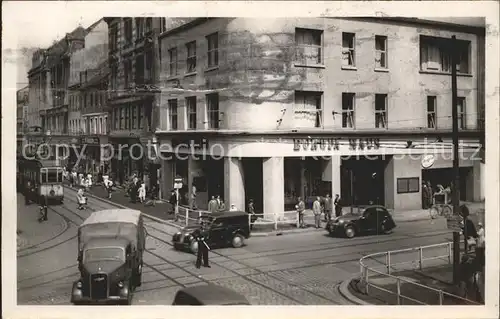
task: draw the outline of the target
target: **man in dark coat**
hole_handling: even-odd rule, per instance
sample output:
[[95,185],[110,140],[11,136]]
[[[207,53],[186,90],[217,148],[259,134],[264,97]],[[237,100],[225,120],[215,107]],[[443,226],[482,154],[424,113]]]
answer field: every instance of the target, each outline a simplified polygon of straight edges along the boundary
[[329,194],[326,194],[326,196],[323,203],[324,207],[324,213],[325,221],[327,222],[331,220],[332,206],[332,199],[331,199]]
[[212,213],[214,213],[218,211],[219,209],[219,205],[216,199],[215,200],[215,196],[212,196],[211,199],[208,204],[208,210]]
[[196,268],[200,268],[203,260],[203,266],[205,267],[212,268],[209,264],[208,255],[209,247],[205,240],[208,239],[208,231],[207,231],[205,222],[201,221],[201,227],[195,231],[193,235],[198,245],[197,257],[196,264]]
[[342,215],[342,203],[339,194],[336,194],[334,202],[335,208],[335,216],[338,217]]
[[177,194],[175,189],[173,189],[172,191],[171,189],[171,194],[169,200],[169,202],[171,206],[171,211],[168,213],[172,214],[175,213],[177,202]]

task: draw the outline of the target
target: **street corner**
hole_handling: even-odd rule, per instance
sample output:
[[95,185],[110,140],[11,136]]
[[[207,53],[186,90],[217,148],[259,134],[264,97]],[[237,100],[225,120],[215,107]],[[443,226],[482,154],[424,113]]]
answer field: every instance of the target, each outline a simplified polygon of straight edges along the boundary
[[359,274],[348,278],[340,283],[339,287],[339,291],[342,296],[351,303],[355,305],[373,305],[373,304],[362,299],[356,296],[362,293],[360,285]]

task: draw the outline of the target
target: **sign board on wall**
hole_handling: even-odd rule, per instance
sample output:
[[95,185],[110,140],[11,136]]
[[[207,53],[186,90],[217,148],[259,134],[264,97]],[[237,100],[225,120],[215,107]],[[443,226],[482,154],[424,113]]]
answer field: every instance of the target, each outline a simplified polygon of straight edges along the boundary
[[427,154],[423,156],[421,160],[421,164],[424,169],[431,168],[435,161],[435,156],[432,154]]
[[[294,151],[307,150],[315,151],[316,150],[339,150],[340,138],[313,138],[309,137],[307,138],[297,139],[293,139],[294,148],[293,149]],[[349,138],[348,141],[350,150],[364,150],[379,149],[380,143],[378,138]]]

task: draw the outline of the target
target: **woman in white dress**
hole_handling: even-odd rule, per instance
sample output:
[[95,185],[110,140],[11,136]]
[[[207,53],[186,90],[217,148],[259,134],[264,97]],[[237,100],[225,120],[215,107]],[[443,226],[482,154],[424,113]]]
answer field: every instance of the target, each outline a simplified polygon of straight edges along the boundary
[[145,202],[146,192],[146,190],[145,183],[141,181],[141,184],[138,190],[138,194],[140,202],[143,203]]
[[90,174],[87,174],[87,185],[88,183],[87,187],[90,188],[92,187],[92,174],[88,173]]

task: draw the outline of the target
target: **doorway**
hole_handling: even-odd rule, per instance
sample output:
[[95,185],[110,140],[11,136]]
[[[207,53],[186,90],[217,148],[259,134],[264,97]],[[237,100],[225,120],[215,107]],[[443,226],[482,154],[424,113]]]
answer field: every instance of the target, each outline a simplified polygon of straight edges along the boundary
[[248,203],[250,199],[253,199],[255,212],[258,214],[263,214],[263,162],[262,158],[243,158],[242,161],[244,178],[245,200],[245,210],[247,210]]

